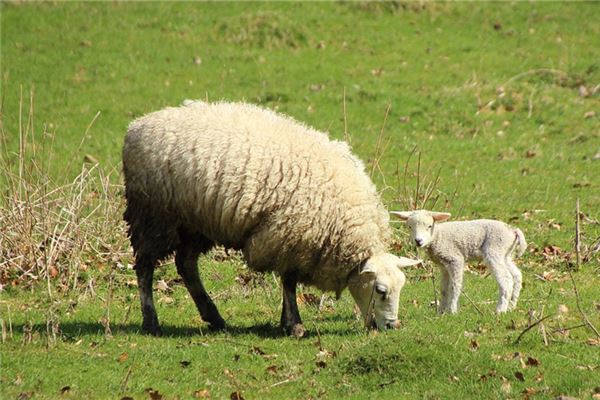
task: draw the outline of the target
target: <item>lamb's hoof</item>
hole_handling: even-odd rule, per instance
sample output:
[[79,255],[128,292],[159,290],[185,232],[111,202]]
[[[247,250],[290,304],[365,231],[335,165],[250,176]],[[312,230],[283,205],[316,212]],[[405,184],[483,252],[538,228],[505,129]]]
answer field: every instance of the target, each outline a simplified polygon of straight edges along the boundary
[[306,332],[305,329],[301,323],[297,323],[290,327],[285,327],[284,329],[286,333],[290,336],[297,337],[295,338],[300,338],[304,337]]

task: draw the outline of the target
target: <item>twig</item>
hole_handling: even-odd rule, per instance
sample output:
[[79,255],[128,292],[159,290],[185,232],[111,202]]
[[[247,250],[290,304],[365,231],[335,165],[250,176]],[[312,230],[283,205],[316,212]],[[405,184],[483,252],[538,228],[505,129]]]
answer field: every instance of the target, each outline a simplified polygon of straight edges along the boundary
[[[548,341],[546,331],[543,322],[538,325],[540,325],[540,329],[545,346],[548,346]],[[540,317],[543,317],[544,309],[545,309],[545,305],[542,305],[541,314],[540,312]]]
[[577,198],[576,203],[575,227],[575,243],[576,261],[577,269],[579,270],[581,265],[580,242],[580,213],[579,198]]
[[379,162],[384,153],[383,148],[383,139],[385,128],[389,113],[391,109],[391,103],[388,103],[385,114],[384,119],[378,138],[376,145],[375,152],[371,168],[370,176],[372,177],[374,173],[376,168],[379,166]]
[[596,336],[600,338],[600,333],[588,318],[587,316],[581,308],[580,299],[579,293],[574,278],[570,269],[568,269],[568,273],[570,277],[573,287],[576,298],[576,303],[578,310],[582,316],[583,319],[586,324],[596,335]]
[[516,340],[515,340],[513,344],[518,344],[520,341],[523,335],[534,327],[541,323],[545,320],[550,318],[554,316],[553,315],[549,315],[542,318],[541,318],[535,322],[529,324],[518,336]]
[[135,360],[132,360],[132,362],[128,369],[126,374],[121,384],[120,391],[121,389],[121,393],[122,393],[126,391],[128,382],[131,375]]
[[525,76],[531,75],[542,74],[549,74],[566,76],[569,75],[565,72],[560,70],[544,68],[536,69],[526,71],[518,74],[512,77],[503,84],[502,87],[506,87],[506,86],[514,81],[519,79]]
[[344,127],[344,138],[345,142],[349,145],[351,145],[351,139],[347,129],[347,119],[346,98],[346,90],[344,86],[343,91],[343,107]]
[[464,295],[475,308],[478,312],[479,314],[483,316],[484,314],[479,308],[476,304],[467,294],[464,290],[461,293]]

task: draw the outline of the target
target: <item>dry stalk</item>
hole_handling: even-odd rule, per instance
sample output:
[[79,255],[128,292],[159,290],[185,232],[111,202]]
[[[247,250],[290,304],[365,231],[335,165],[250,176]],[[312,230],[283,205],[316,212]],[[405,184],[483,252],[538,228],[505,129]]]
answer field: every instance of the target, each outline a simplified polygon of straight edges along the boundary
[[579,271],[581,264],[581,248],[580,244],[581,240],[580,233],[580,212],[579,197],[576,201],[575,224],[575,237],[574,241],[575,243],[576,261],[577,268]]

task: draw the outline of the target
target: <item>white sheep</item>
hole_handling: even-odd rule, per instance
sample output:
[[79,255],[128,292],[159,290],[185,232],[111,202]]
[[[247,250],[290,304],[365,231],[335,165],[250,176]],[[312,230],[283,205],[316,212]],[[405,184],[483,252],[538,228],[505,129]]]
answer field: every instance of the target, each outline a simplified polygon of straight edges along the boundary
[[124,217],[129,225],[129,232],[136,259],[136,266],[143,316],[143,329],[154,334],[161,334],[152,298],[152,276],[157,262],[175,252],[175,263],[203,319],[217,329],[224,329],[225,323],[202,285],[196,264],[198,256],[218,243],[228,248],[241,249],[249,267],[258,271],[276,271],[281,277],[283,285],[283,305],[281,324],[286,332],[301,337],[304,333],[296,302],[296,283],[305,283],[339,294],[347,286],[362,311],[365,322],[370,320],[372,306],[377,327],[397,327],[399,295],[406,278],[398,267],[420,262],[395,256],[386,252],[391,233],[388,215],[373,184],[365,172],[363,163],[352,154],[345,143],[329,140],[326,135],[279,114],[253,105],[239,103],[188,101],[181,107],[164,109],[139,118],[130,124],[123,149],[123,160],[127,205]]
[[495,312],[502,313],[515,307],[522,287],[522,274],[513,261],[513,254],[516,250],[517,257],[523,255],[527,245],[522,231],[500,221],[483,219],[468,221],[458,221],[439,223],[448,219],[451,214],[423,210],[404,212],[394,211],[390,213],[406,221],[411,231],[411,240],[419,247],[425,248],[432,259],[442,267],[440,312],[456,313],[458,309],[458,300],[462,287],[465,261],[474,260],[483,260],[497,280],[499,287],[499,298]]

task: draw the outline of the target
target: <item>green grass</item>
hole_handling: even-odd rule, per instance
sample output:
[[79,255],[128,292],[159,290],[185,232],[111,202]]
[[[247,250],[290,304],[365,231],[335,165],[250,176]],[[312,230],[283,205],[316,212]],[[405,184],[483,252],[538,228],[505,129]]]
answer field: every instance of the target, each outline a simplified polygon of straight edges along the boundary
[[[78,253],[68,249],[55,261],[58,277],[50,280],[50,297],[43,267],[38,277],[22,276],[0,258],[0,315],[7,336],[0,345],[0,398],[16,398],[30,393],[35,398],[150,398],[149,387],[168,398],[190,398],[206,389],[213,398],[227,398],[237,390],[246,398],[468,398],[553,398],[561,394],[589,399],[600,382],[599,346],[589,342],[595,334],[583,324],[567,269],[573,266],[574,209],[577,197],[587,218],[582,225],[584,254],[600,235],[600,160],[593,159],[600,151],[600,9],[597,3],[319,3],[160,3],[0,3],[2,172],[18,170],[20,129],[27,133],[26,165],[49,162],[49,177],[55,186],[72,181],[91,160],[118,185],[122,141],[129,122],[136,117],[188,98],[245,100],[282,111],[339,139],[344,137],[345,116],[353,150],[371,167],[387,107],[392,105],[382,134],[385,148],[375,180],[389,209],[404,208],[404,167],[408,193],[414,195],[417,179],[428,184],[441,171],[434,195],[437,209],[452,212],[456,218],[492,217],[509,221],[524,230],[531,249],[521,261],[525,284],[518,310],[500,318],[493,314],[496,286],[492,277],[467,275],[462,307],[457,316],[438,316],[429,304],[433,299],[431,276],[424,268],[407,270],[410,282],[401,294],[401,330],[376,334],[363,332],[348,294],[319,311],[314,305],[300,305],[310,336],[300,341],[282,336],[278,329],[281,295],[272,275],[257,276],[246,287],[234,279],[247,272],[238,259],[203,259],[202,274],[230,328],[227,333],[212,334],[201,321],[181,284],[171,283],[172,293],[158,293],[158,313],[166,335],[160,339],[141,335],[137,289],[126,284],[134,278],[122,224],[88,231]],[[597,252],[575,274],[582,309],[596,327],[600,327],[600,268]],[[88,188],[77,212],[117,224],[122,207],[121,190]],[[1,174],[0,247],[13,242],[13,228],[5,224],[12,192],[9,174]],[[536,326],[515,343],[520,332],[544,314],[548,346]],[[35,232],[34,253],[56,237],[50,232]],[[170,265],[157,273],[169,283],[176,276]],[[33,155],[32,131],[37,145],[51,150]],[[92,212],[98,201],[108,205],[104,215]],[[559,255],[543,255],[546,246],[559,246]],[[416,154],[406,163],[416,145],[422,156],[419,171]],[[102,320],[108,317],[113,336],[106,335]],[[399,242],[406,242],[407,232],[398,228]],[[402,255],[413,252],[408,246],[397,247]],[[540,365],[523,365],[529,356]]]

